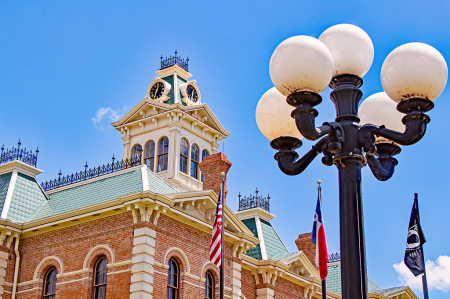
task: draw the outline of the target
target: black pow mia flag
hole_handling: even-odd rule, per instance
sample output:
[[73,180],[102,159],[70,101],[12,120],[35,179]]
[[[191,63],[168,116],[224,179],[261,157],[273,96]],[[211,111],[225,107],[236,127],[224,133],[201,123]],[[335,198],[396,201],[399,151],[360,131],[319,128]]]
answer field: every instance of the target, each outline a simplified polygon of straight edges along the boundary
[[404,260],[405,264],[416,277],[419,275],[424,274],[425,270],[424,256],[422,247],[426,240],[421,228],[420,221],[418,203],[417,193],[415,193],[414,203],[412,208],[409,225],[407,241],[405,255]]

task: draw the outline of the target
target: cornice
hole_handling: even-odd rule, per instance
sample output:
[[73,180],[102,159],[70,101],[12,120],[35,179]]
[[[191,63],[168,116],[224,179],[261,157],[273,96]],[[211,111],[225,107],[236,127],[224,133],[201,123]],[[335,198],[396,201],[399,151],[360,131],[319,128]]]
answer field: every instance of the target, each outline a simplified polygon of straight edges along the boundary
[[18,160],[15,160],[10,162],[3,164],[0,165],[0,175],[3,174],[11,172],[16,169],[17,169],[18,172],[34,178],[38,174],[43,173],[43,171],[35,167]]

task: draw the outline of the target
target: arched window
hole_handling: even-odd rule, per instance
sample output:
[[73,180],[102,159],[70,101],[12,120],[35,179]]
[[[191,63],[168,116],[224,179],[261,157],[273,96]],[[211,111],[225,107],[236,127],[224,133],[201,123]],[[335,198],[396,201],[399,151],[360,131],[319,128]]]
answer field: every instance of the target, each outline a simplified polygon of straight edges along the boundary
[[145,159],[145,163],[151,171],[154,171],[155,150],[155,142],[151,140],[145,145],[145,153],[144,155]]
[[108,273],[107,267],[108,259],[104,256],[97,261],[95,268],[93,283],[93,298],[96,299],[105,299],[106,297],[107,285],[107,271]]
[[199,150],[197,145],[193,144],[191,148],[191,177],[198,179],[198,170],[199,154]]
[[213,276],[210,271],[207,271],[205,275],[205,289],[204,298],[207,299],[214,299],[214,280]]
[[[202,152],[202,161],[204,161],[204,160],[209,154],[209,153],[205,148]],[[203,173],[201,176],[201,180],[203,183]]]
[[188,143],[186,139],[184,138],[181,139],[180,150],[180,162],[179,171],[184,172],[182,173],[187,173],[187,169],[188,153]]
[[142,146],[139,144],[138,144],[133,147],[131,156],[134,157],[140,155],[142,152]]
[[179,268],[177,263],[172,257],[169,261],[168,277],[167,286],[167,294],[166,298],[169,299],[177,299],[178,297],[178,286],[179,272]]
[[167,170],[168,166],[168,159],[169,143],[169,139],[166,137],[162,137],[164,138],[161,138],[158,144],[158,172]]
[[55,299],[56,297],[56,292],[57,274],[58,274],[57,270],[54,266],[47,273],[45,277],[43,294],[43,298],[46,299]]

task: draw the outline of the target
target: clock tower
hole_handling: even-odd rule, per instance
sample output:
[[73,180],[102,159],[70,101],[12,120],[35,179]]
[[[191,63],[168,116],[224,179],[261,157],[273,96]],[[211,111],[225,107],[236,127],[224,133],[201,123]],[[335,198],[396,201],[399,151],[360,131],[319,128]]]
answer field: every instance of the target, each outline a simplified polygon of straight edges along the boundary
[[118,121],[111,124],[122,133],[124,159],[137,155],[142,155],[142,159],[149,169],[154,172],[179,192],[198,190],[203,190],[202,175],[198,165],[206,156],[217,153],[219,142],[230,134],[220,123],[206,103],[202,103],[201,94],[195,80],[188,81],[192,76],[188,70],[189,59],[188,60],[176,55],[161,59],[161,67],[156,73],[157,75],[148,87],[146,97]]

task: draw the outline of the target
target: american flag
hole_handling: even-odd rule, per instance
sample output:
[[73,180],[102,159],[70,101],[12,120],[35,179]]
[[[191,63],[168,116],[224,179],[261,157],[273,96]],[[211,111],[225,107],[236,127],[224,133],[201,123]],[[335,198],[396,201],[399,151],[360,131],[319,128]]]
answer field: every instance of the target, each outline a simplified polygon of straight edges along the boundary
[[216,210],[215,219],[213,227],[212,236],[210,247],[210,261],[220,268],[221,266],[222,244],[222,197],[221,199],[222,189],[220,192]]

